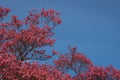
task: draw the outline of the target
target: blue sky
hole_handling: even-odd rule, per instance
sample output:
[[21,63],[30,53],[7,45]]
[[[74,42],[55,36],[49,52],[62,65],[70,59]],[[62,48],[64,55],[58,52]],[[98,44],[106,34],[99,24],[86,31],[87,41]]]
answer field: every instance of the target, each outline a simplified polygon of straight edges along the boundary
[[57,10],[61,12],[61,17],[63,21],[63,23],[54,30],[56,34],[55,34],[54,38],[55,37],[57,41],[54,46],[53,48],[57,50],[62,53],[66,52],[68,51],[67,47],[68,45],[77,46],[80,52],[84,53],[88,58],[92,60],[94,64],[101,66],[103,65],[107,66],[107,65],[111,64],[115,67],[119,69],[120,69],[120,0],[0,0],[0,6],[6,7],[10,7],[12,11],[11,12],[10,14],[16,14],[21,18],[25,17],[27,15],[27,11],[31,10],[33,8],[42,9],[40,8],[52,9],[50,8]]

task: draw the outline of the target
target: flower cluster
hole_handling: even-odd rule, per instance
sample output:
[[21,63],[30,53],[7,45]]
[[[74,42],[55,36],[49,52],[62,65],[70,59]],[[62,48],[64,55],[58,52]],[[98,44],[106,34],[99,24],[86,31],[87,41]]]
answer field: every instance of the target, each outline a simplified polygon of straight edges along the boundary
[[90,68],[88,67],[93,65],[91,61],[84,55],[81,53],[77,52],[77,48],[75,47],[71,48],[70,47],[70,52],[65,54],[60,55],[59,59],[54,61],[56,66],[61,70],[70,70],[68,69],[73,70],[76,74],[80,74],[79,73],[87,71],[87,70]]
[[61,20],[59,17],[60,17],[60,13],[55,11],[55,10],[52,9],[46,10],[45,11],[43,7],[41,14],[41,15],[47,19],[49,21],[56,22],[54,23],[61,24],[62,21]]
[[7,16],[10,11],[10,10],[11,9],[7,8],[0,7],[0,20],[3,20],[4,17]]
[[73,80],[72,78],[69,74],[65,74],[62,72],[58,70],[54,67],[50,65],[42,65],[35,63],[22,63],[21,61],[17,61],[15,56],[11,54],[5,53],[0,53],[0,79],[5,80],[59,80],[57,79],[62,80]]
[[[30,59],[41,59],[46,60],[47,58],[51,58],[51,56],[49,55],[43,55],[39,54],[39,55],[34,52],[34,50],[38,49],[45,46],[53,46],[55,39],[52,39],[52,37],[54,34],[52,30],[54,26],[50,24],[61,24],[55,21],[50,17],[52,16],[57,19],[60,20],[60,18],[58,16],[57,11],[51,10],[55,13],[51,13],[51,11],[49,10],[43,11],[43,10],[40,12],[32,10],[33,11],[30,11],[27,17],[23,20],[18,19],[18,16],[14,15],[11,17],[11,21],[7,22],[1,22],[0,25],[0,40],[1,46],[0,44],[1,49],[5,50],[9,52],[10,52],[16,56],[18,60],[22,60],[22,61]],[[9,8],[0,8],[0,9],[4,11],[8,12],[10,12],[6,10]],[[46,12],[50,14],[45,16],[43,15],[46,14]],[[0,12],[0,14],[2,14],[4,13]],[[49,21],[47,20],[49,17]],[[40,20],[44,19],[43,20],[43,21]],[[37,57],[37,58],[35,57],[36,55]],[[4,15],[0,15],[2,16]]]
[[73,78],[75,79],[73,80],[81,80],[79,79],[84,80],[119,80],[120,78],[120,71],[118,70],[117,70],[111,66],[105,67],[91,66],[89,70],[90,71],[88,71],[84,73],[79,74]]

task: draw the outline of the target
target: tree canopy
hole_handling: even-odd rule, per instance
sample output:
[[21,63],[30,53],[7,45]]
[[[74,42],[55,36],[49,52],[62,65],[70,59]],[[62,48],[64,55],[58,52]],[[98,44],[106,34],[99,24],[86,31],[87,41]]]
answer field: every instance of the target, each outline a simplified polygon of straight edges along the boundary
[[[33,9],[34,10],[29,11],[27,16],[22,20],[19,19],[17,15],[12,15],[10,20],[8,21],[3,20],[8,16],[8,14],[11,10],[8,8],[0,7],[0,80],[120,80],[120,70],[118,70],[111,65],[107,67],[104,66],[100,67],[93,64],[91,60],[87,58],[84,54],[80,53],[77,49],[77,47],[68,47],[69,51],[69,52],[63,54],[58,52],[57,50],[52,50],[51,53],[53,54],[47,54],[46,51],[41,49],[46,46],[51,47],[53,46],[55,41],[56,41],[53,37],[55,33],[54,34],[53,29],[57,27],[60,23],[61,25],[62,21],[60,17],[60,12],[57,11],[52,9],[47,9],[49,10],[42,9],[41,11]],[[35,62],[26,62],[26,60],[44,60],[51,59],[54,55],[58,56],[58,59],[54,60],[54,65],[48,64],[43,64]],[[67,71],[71,70],[76,74],[74,75],[73,75]]]

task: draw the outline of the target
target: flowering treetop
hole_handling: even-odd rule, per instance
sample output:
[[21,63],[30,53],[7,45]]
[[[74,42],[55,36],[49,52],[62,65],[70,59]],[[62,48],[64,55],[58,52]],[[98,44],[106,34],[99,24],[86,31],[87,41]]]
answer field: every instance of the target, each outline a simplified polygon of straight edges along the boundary
[[[29,11],[29,14],[22,20],[19,19],[17,15],[12,15],[11,19],[7,22],[3,21],[5,17],[7,17],[10,10],[11,9],[7,8],[0,7],[0,80],[120,80],[120,70],[118,70],[111,66],[105,67],[99,67],[94,65],[91,60],[87,58],[83,53],[78,52],[76,47],[69,47],[69,52],[64,54],[61,54],[55,50],[52,50],[52,55],[48,54],[46,54],[46,50],[42,50],[41,48],[47,46],[53,46],[55,41],[56,40],[51,37],[54,35],[53,29],[62,22],[60,18],[60,13],[52,9],[47,10],[43,9],[41,10],[43,11],[33,10]],[[42,64],[25,62],[25,60],[45,60],[50,58],[54,55],[58,55],[58,59],[54,60],[55,65],[46,64]],[[71,70],[76,74],[73,76],[66,72],[70,70]]]

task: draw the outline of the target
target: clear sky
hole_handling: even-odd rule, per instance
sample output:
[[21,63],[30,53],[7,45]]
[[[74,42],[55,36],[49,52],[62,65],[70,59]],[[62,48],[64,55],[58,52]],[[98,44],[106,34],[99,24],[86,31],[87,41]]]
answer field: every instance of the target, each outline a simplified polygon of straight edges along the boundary
[[84,53],[88,58],[92,60],[94,64],[101,66],[103,65],[107,66],[107,65],[111,64],[115,67],[119,69],[120,69],[120,0],[0,0],[0,6],[12,8],[10,9],[12,10],[10,14],[16,14],[21,18],[25,17],[27,15],[27,11],[31,10],[33,8],[42,9],[40,8],[52,9],[50,8],[60,11],[62,15],[61,15],[63,22],[62,24],[55,29],[55,33],[56,33],[54,37],[55,37],[57,41],[55,44],[54,49],[58,50],[58,51],[63,53],[68,51],[67,48],[68,44],[69,45],[77,46],[80,52]]

